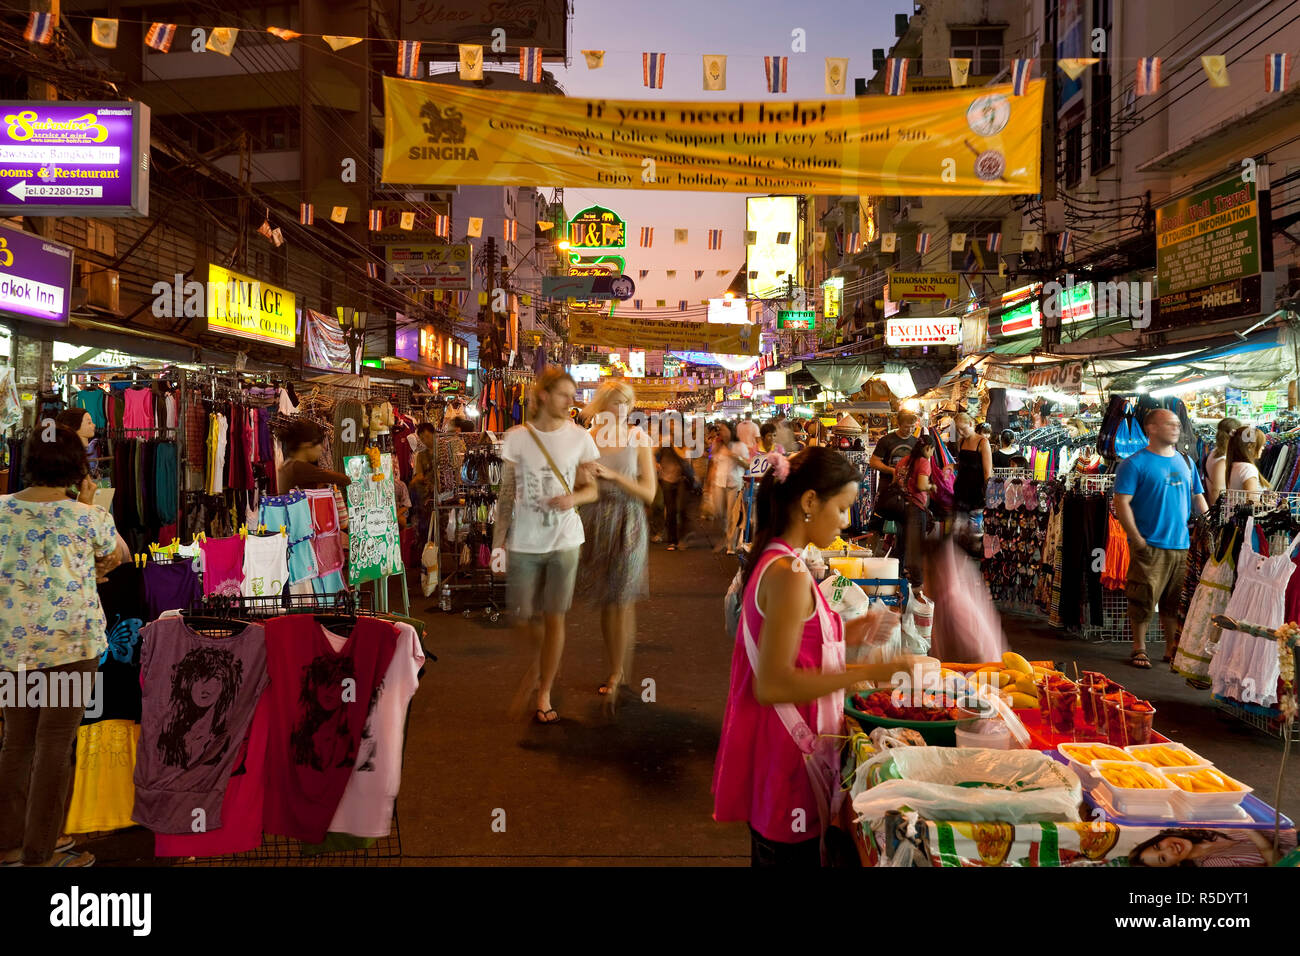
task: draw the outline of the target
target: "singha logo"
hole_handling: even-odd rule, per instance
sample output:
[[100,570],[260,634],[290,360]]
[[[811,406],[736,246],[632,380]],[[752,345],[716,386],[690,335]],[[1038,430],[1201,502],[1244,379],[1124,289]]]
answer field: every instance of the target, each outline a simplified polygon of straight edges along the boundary
[[464,143],[466,136],[466,130],[462,122],[462,114],[454,108],[440,109],[433,101],[426,101],[420,112],[423,123],[423,129],[431,143]]

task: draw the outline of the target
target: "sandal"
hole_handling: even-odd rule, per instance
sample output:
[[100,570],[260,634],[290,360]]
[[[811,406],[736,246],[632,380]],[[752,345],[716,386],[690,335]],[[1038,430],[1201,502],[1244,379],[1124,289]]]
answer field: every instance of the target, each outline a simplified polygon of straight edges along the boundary
[[1137,669],[1150,669],[1152,665],[1151,662],[1144,651],[1136,651],[1131,654],[1129,664]]
[[544,710],[537,708],[534,719],[535,723],[547,725],[558,723],[560,720],[559,714],[553,709]]
[[[56,843],[54,849],[54,853],[58,854],[63,853],[67,853],[73,849],[75,845],[75,841],[73,837],[64,835]],[[0,860],[0,867],[9,867],[22,866],[21,857],[21,852],[17,859],[10,861],[4,860]]]
[[668,544],[666,550],[669,551],[673,551],[677,550],[677,545],[673,544]]

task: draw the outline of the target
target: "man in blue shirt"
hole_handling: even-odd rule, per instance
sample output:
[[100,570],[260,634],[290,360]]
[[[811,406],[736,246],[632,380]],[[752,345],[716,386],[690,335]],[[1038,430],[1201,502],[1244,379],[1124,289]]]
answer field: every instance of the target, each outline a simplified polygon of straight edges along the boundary
[[1147,447],[1121,462],[1115,480],[1114,510],[1128,537],[1130,552],[1127,591],[1133,646],[1130,662],[1136,667],[1149,670],[1151,663],[1145,652],[1146,631],[1158,599],[1166,645],[1171,655],[1181,626],[1177,616],[1186,570],[1187,553],[1190,543],[1188,524],[1193,503],[1199,515],[1208,511],[1199,474],[1188,458],[1175,449],[1181,430],[1179,418],[1169,410],[1159,409],[1149,412],[1143,424],[1149,442]]

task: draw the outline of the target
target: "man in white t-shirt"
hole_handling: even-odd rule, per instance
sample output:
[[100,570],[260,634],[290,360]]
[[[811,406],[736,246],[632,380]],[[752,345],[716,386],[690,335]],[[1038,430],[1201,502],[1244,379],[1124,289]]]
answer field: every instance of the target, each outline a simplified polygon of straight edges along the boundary
[[565,638],[565,616],[571,604],[584,531],[576,506],[596,501],[599,491],[584,465],[600,458],[598,449],[589,433],[573,423],[568,413],[577,393],[573,379],[558,368],[547,368],[534,383],[530,422],[507,431],[502,448],[503,467],[494,533],[493,571],[507,570],[508,603],[519,624],[529,629],[540,650],[534,670],[539,679],[535,719],[540,723],[556,723],[559,719],[551,704],[551,690],[560,665]]
[[748,416],[738,423],[736,429],[736,438],[750,449],[751,453],[757,450],[760,445],[761,432],[760,426]]

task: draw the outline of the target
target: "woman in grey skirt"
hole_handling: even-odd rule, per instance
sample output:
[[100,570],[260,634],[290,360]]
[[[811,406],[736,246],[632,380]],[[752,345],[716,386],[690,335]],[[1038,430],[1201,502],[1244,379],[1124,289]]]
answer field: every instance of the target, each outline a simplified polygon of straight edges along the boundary
[[599,690],[611,715],[615,710],[619,689],[629,678],[635,631],[635,603],[648,595],[648,507],[656,496],[656,474],[649,438],[642,429],[628,424],[628,416],[636,399],[632,387],[622,380],[609,380],[600,386],[595,397],[582,413],[602,457],[589,466],[599,485],[599,500],[580,509],[585,534],[580,567],[578,591],[589,603],[600,608],[602,633],[610,662],[610,676]]

